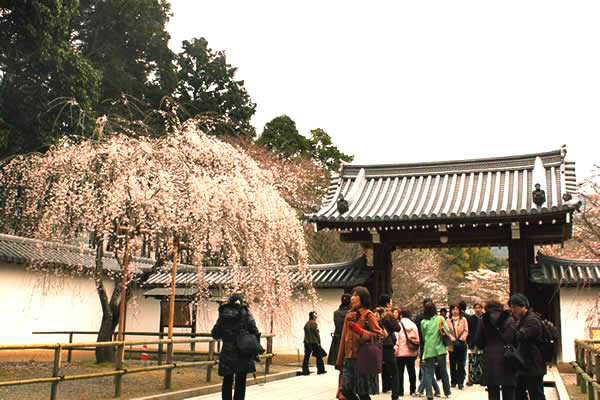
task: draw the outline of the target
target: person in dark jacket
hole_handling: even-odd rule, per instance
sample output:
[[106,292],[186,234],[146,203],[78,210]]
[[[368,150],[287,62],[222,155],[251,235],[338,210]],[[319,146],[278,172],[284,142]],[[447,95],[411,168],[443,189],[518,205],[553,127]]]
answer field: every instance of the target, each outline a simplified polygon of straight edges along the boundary
[[499,300],[492,299],[485,301],[485,312],[482,316],[480,322],[477,326],[477,331],[472,340],[472,345],[483,350],[483,368],[480,385],[488,387],[488,400],[500,400],[500,393],[502,393],[502,400],[514,400],[517,380],[515,369],[504,362],[504,346],[508,344],[515,345],[516,341],[515,327],[510,310],[505,310]]
[[399,370],[396,362],[394,346],[396,341],[395,337],[395,333],[400,331],[400,324],[391,311],[392,301],[389,295],[383,294],[379,296],[376,312],[379,324],[384,331],[384,337],[382,341],[383,353],[382,374],[382,392],[384,393],[391,390],[391,396],[392,400],[396,400],[399,396]]
[[524,295],[516,293],[512,295],[509,300],[509,304],[511,308],[513,316],[517,321],[517,329],[516,333],[519,351],[525,362],[525,370],[519,371],[516,392],[516,400],[527,400],[527,392],[529,395],[529,400],[545,400],[543,381],[543,377],[546,373],[546,365],[544,361],[542,348],[543,342],[543,327],[540,315],[529,310],[529,301]]
[[320,335],[317,323],[317,316],[316,312],[312,311],[309,314],[309,319],[304,328],[304,358],[302,366],[302,375],[310,375],[308,364],[311,354],[316,358],[317,372],[318,374],[322,374],[326,373],[324,366]]
[[[349,293],[344,293],[341,298],[341,303],[338,309],[334,311],[333,318],[335,329],[334,333],[332,335],[332,341],[327,363],[334,366],[336,362],[339,350],[340,342],[345,318],[351,307],[350,302],[351,297]],[[344,397],[341,393],[340,388],[343,372],[343,368],[339,370],[338,387],[336,398],[340,400],[344,400]]]
[[335,366],[337,355],[339,348],[340,340],[344,324],[345,317],[350,309],[350,294],[346,293],[341,296],[341,303],[338,309],[334,311],[333,315],[334,327],[334,331],[332,334],[332,340],[327,363],[329,365]]
[[467,319],[468,320],[469,332],[467,339],[467,344],[469,352],[468,355],[469,360],[468,363],[468,374],[467,385],[469,386],[480,383],[480,377],[482,353],[481,349],[474,344],[475,335],[478,330],[478,326],[484,314],[483,311],[484,309],[482,303],[475,303],[473,306],[474,314],[469,316]]
[[219,307],[219,316],[215,325],[212,329],[211,334],[213,338],[222,340],[222,346],[219,358],[218,374],[223,377],[222,392],[222,400],[232,400],[232,391],[235,374],[235,392],[233,398],[235,400],[244,400],[246,388],[246,374],[256,372],[255,364],[253,356],[243,356],[237,349],[236,344],[236,340],[242,330],[246,330],[260,338],[260,333],[258,330],[254,319],[248,310],[247,304],[244,303],[242,296],[238,294],[233,294],[229,299],[227,303],[223,304]]

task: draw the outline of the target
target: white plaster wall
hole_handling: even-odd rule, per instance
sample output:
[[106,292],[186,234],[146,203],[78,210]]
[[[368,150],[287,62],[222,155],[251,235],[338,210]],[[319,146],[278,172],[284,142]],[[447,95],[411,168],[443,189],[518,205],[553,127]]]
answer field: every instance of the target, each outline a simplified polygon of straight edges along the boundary
[[589,338],[589,331],[586,327],[586,319],[590,313],[591,308],[593,307],[600,295],[600,288],[594,287],[580,289],[572,288],[560,288],[561,331],[562,361],[569,362],[575,360],[574,339],[584,339]]
[[[276,336],[273,343],[275,353],[286,354],[297,354],[298,350],[302,355],[304,351],[303,343],[304,333],[303,329],[304,325],[308,320],[308,313],[313,310],[317,312],[318,318],[318,324],[323,348],[328,352],[331,341],[331,333],[334,331],[333,312],[339,307],[341,295],[343,294],[343,289],[320,289],[316,291],[320,300],[318,306],[314,309],[304,301],[296,299],[290,313],[292,320],[291,333],[281,332],[275,326],[275,332]],[[210,302],[198,310],[198,332],[210,332],[218,316],[218,303]],[[253,315],[261,332],[268,332],[270,320],[268,316],[263,316],[253,313]]]
[[[5,329],[0,330],[0,344],[26,344],[68,342],[68,335],[33,335],[33,331],[97,331],[100,325],[102,313],[97,293],[91,278],[67,274],[45,273],[28,270],[23,265],[0,264],[0,301],[3,305],[2,320],[5,324]],[[126,331],[142,331],[157,332],[159,328],[160,312],[160,300],[143,297],[143,290],[137,290],[128,305]],[[313,310],[310,305],[297,299],[290,313],[292,317],[292,335],[277,331],[273,349],[276,353],[289,354],[303,353],[303,327],[308,319],[308,312]],[[328,352],[331,340],[330,334],[334,331],[333,313],[339,305],[343,289],[317,289],[320,301],[316,309],[323,348]],[[197,332],[210,332],[218,316],[218,303],[211,301],[200,305],[197,316]],[[259,315],[254,315],[262,332],[269,331],[269,319]],[[75,342],[94,341],[95,336],[75,336]],[[106,281],[105,284],[110,294],[113,286],[112,281]],[[127,339],[151,340],[151,337],[136,336]],[[174,328],[174,332],[190,332],[187,328]],[[199,350],[204,346],[198,345]]]

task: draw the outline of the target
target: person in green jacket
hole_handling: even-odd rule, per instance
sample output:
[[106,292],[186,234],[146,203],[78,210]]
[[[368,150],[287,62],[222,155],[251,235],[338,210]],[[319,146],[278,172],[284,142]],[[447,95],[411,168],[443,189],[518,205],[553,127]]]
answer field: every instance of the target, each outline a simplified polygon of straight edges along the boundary
[[424,380],[427,398],[433,400],[433,394],[432,385],[436,363],[439,365],[444,393],[449,398],[451,394],[450,385],[446,364],[446,360],[447,350],[441,339],[440,330],[440,323],[447,331],[448,329],[446,322],[441,316],[437,315],[437,311],[435,305],[431,300],[424,304],[424,318],[421,322],[421,327],[424,343],[423,355],[424,363]]

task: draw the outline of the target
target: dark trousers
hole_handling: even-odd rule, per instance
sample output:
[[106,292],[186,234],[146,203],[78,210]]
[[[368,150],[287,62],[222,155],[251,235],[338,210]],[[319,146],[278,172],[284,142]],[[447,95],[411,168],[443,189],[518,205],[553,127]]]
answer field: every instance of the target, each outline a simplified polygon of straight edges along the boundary
[[414,394],[416,391],[416,378],[415,365],[416,357],[397,357],[396,359],[398,368],[399,382],[399,396],[404,396],[404,372],[405,366],[409,377],[410,389],[410,394]]
[[504,386],[500,387],[500,385],[487,385],[488,393],[488,400],[501,400],[500,393],[502,393],[502,400],[515,400],[515,386]]
[[450,370],[451,385],[463,385],[465,378],[465,367],[464,360],[466,356],[466,351],[455,351],[449,352]]
[[321,373],[325,372],[324,362],[322,357],[316,355],[318,354],[317,349],[312,347],[316,347],[316,345],[312,345],[304,342],[304,357],[302,367],[302,373],[309,374],[309,369],[308,365],[311,354],[316,358],[317,372]]
[[[233,400],[245,400],[246,384],[246,373],[235,373],[235,386]],[[228,375],[223,377],[222,390],[222,400],[232,400],[232,391],[234,379],[234,375]]]
[[398,368],[396,363],[396,359],[393,346],[383,346],[382,381],[382,392],[392,391],[392,398],[396,399],[399,395],[399,377]]
[[[519,376],[516,389],[516,400],[545,400],[543,380],[543,376]],[[529,398],[527,395],[528,392]]]

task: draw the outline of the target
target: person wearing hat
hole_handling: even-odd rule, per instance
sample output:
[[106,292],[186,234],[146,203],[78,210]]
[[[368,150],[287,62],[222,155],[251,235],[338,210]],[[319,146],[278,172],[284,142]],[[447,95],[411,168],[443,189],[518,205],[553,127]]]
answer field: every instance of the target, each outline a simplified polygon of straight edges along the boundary
[[518,348],[525,363],[525,368],[518,373],[516,392],[516,400],[545,400],[543,378],[546,373],[546,365],[544,361],[542,349],[543,341],[543,327],[541,317],[536,313],[531,311],[528,299],[522,294],[518,293],[512,295],[509,300],[509,305],[511,309],[513,317],[516,321],[517,328],[516,333]]

